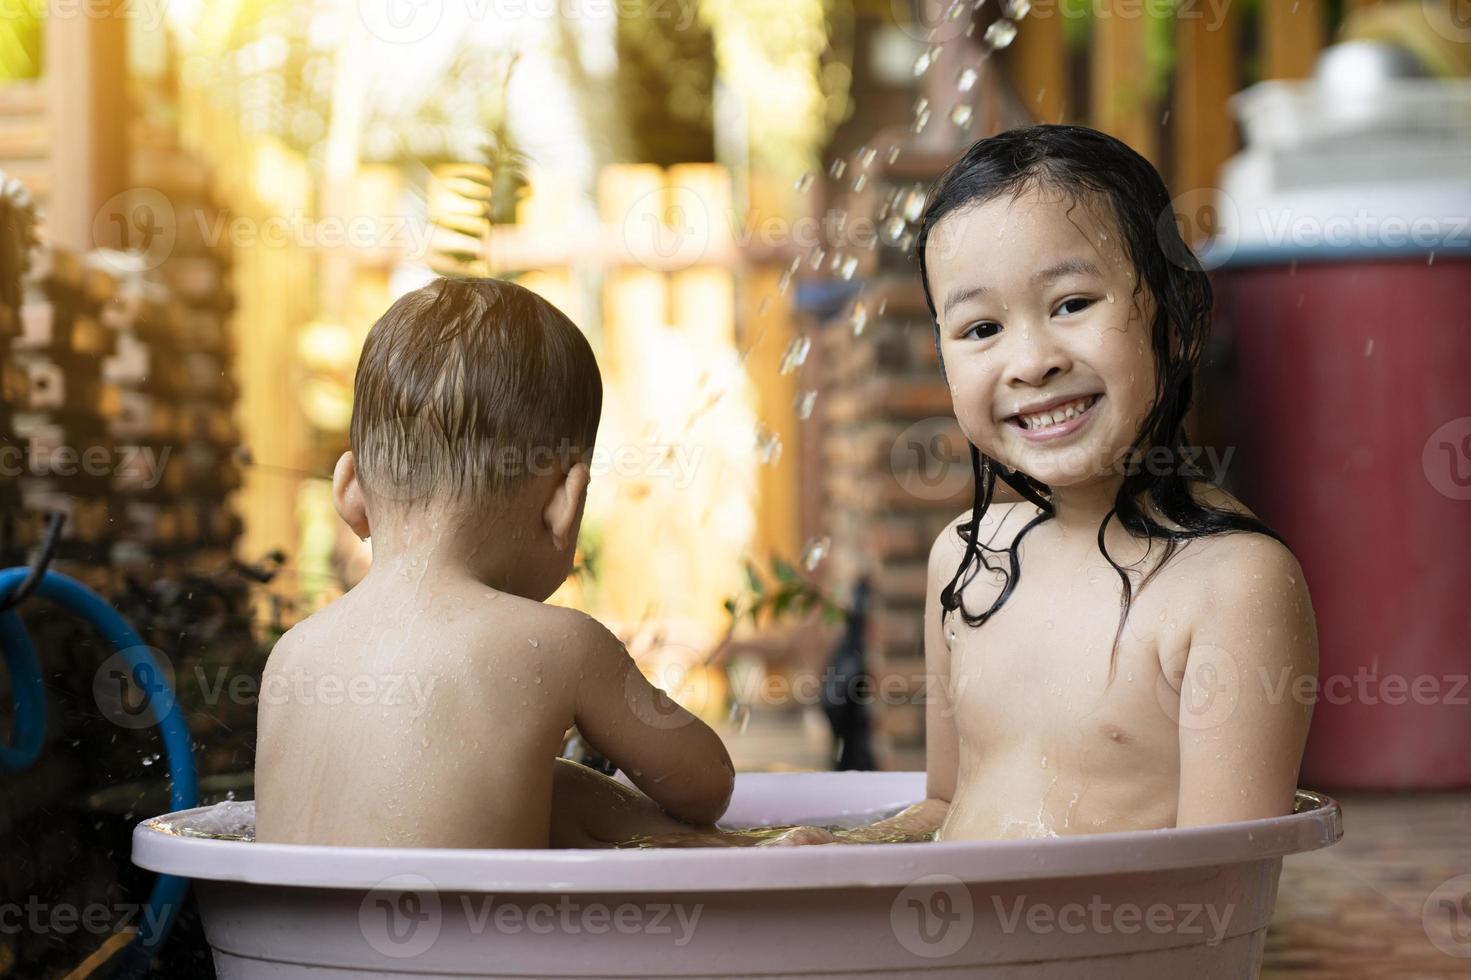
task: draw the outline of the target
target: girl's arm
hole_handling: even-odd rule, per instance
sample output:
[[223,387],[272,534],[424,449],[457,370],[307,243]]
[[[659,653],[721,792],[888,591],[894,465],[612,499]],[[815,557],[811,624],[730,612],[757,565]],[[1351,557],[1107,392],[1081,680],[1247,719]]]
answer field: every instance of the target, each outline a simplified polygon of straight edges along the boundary
[[1317,669],[1317,640],[1314,616],[1302,571],[1292,553],[1280,543],[1258,535],[1232,535],[1222,561],[1215,563],[1208,603],[1194,628],[1180,693],[1179,723],[1180,771],[1177,827],[1212,824],[1283,815],[1290,812],[1311,716]]
[[[941,592],[959,565],[962,552],[956,532],[957,525],[969,517],[968,513],[944,528],[932,546],[929,558],[924,627],[926,690],[926,747],[927,799],[915,808],[925,807],[924,815],[934,822],[932,829],[938,830],[947,815],[956,787],[959,747],[951,668],[951,650],[941,620]],[[958,621],[960,617],[957,611],[951,618]]]

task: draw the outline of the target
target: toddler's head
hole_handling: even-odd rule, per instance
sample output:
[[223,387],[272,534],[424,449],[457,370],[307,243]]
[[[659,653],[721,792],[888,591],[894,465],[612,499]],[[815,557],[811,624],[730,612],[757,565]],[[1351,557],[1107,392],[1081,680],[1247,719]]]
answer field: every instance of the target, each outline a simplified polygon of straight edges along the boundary
[[551,594],[570,566],[588,483],[588,467],[601,412],[602,388],[597,362],[583,333],[553,305],[521,286],[499,279],[437,280],[398,299],[371,328],[357,368],[349,450],[338,463],[333,485],[339,512],[360,536],[367,537],[375,524],[398,532],[427,522],[447,535],[472,535],[493,529],[496,540],[516,548],[523,581],[531,591]]
[[935,327],[937,345],[962,432],[983,456],[1001,464],[1003,480],[1040,495],[1101,478],[1118,478],[1154,446],[1177,447],[1191,397],[1192,377],[1208,329],[1211,287],[1174,223],[1168,191],[1148,161],[1115,138],[1082,127],[1043,125],[1005,132],[978,142],[939,180],[923,216],[918,245],[922,280]]

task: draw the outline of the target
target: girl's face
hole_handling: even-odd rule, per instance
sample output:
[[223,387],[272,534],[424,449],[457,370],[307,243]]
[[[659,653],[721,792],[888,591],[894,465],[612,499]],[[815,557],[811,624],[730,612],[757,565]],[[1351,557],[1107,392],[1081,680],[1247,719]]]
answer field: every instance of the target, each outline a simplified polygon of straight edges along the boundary
[[1033,188],[949,213],[937,223],[926,244],[927,276],[939,324],[940,346],[958,424],[970,442],[987,455],[1054,489],[1087,482],[1109,472],[1133,442],[1154,398],[1155,367],[1149,341],[1153,304],[1144,289],[1135,297],[1135,273],[1106,204],[1072,200],[1052,188]]

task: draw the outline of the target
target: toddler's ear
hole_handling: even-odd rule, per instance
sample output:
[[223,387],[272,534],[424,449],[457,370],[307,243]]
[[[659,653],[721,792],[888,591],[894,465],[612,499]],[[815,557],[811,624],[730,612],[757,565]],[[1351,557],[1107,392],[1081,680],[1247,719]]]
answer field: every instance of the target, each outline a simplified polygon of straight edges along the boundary
[[358,477],[355,460],[352,452],[343,452],[334,469],[333,480],[333,500],[337,513],[360,539],[367,539],[370,535],[370,530],[365,499]]
[[579,462],[571,467],[553,493],[544,512],[544,522],[552,534],[554,543],[558,550],[565,550],[575,545],[590,478],[590,471],[586,463]]

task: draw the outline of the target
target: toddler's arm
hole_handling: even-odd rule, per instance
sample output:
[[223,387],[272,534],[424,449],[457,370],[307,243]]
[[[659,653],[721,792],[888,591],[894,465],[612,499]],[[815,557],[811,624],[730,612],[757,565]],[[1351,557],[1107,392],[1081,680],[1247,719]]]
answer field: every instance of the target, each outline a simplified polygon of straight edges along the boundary
[[588,742],[620,768],[636,786],[674,818],[693,824],[711,824],[724,813],[733,789],[734,769],[723,743],[709,727],[646,680],[620,641],[597,621],[581,615],[570,639],[580,655],[583,669],[578,689],[577,727]]
[[1317,640],[1314,616],[1302,572],[1291,551],[1269,538],[1242,535],[1212,576],[1210,603],[1193,631],[1185,674],[1180,685],[1180,775],[1177,827],[1279,816],[1290,812],[1312,710],[1312,689],[1299,679],[1317,676]]

